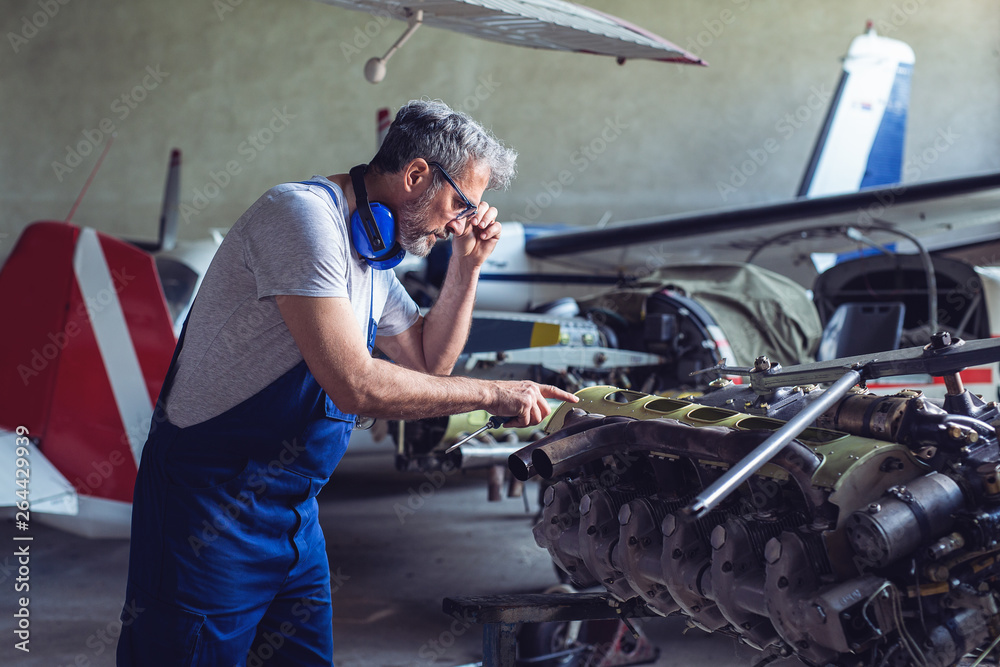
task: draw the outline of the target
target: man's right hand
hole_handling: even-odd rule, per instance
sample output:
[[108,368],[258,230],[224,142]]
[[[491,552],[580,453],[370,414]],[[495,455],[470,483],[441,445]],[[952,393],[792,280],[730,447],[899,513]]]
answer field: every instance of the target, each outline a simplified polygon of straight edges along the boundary
[[539,384],[526,380],[519,381],[496,381],[497,397],[489,410],[491,414],[513,418],[505,426],[514,428],[534,425],[539,423],[552,411],[546,399],[550,398],[574,403],[579,400],[576,396],[554,386]]

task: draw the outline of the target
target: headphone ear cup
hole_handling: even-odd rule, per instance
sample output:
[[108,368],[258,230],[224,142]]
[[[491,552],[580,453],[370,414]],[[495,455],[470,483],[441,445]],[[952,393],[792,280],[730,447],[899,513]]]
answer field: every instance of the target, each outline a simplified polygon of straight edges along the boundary
[[358,211],[353,212],[351,219],[351,237],[353,246],[360,256],[368,261],[369,265],[377,269],[386,269],[394,267],[401,261],[405,253],[398,245],[396,241],[396,225],[392,212],[381,203],[370,203],[370,208],[377,232],[383,243],[383,248],[379,249],[374,248],[365,227],[364,221]]

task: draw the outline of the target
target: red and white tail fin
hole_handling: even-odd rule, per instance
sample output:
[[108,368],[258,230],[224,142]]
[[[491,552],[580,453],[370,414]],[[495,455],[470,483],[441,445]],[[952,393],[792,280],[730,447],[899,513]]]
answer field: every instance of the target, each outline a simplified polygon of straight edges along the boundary
[[92,230],[58,222],[36,222],[25,229],[0,273],[0,312],[7,313],[8,325],[0,352],[0,393],[8,398],[0,402],[0,428],[12,431],[23,425],[39,443],[39,450],[75,488],[80,497],[80,514],[64,527],[88,535],[126,534],[138,459],[148,432],[153,407],[171,358],[175,337],[152,256],[132,245]]

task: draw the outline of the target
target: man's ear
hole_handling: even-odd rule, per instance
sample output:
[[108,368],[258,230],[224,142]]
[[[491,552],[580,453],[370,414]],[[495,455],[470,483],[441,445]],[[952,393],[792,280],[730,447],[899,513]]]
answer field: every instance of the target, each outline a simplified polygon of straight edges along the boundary
[[432,169],[426,160],[422,158],[416,158],[407,164],[403,170],[403,188],[408,193],[422,194],[433,180],[433,176]]

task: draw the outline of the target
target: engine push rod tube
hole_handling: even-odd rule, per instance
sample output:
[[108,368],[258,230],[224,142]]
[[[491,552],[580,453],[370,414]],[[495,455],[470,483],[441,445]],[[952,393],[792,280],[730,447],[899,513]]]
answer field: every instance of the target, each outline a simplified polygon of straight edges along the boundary
[[743,459],[698,495],[684,511],[700,519],[716,507],[740,485],[755,473],[797,436],[850,390],[861,378],[860,370],[850,369],[817,399],[813,401]]

